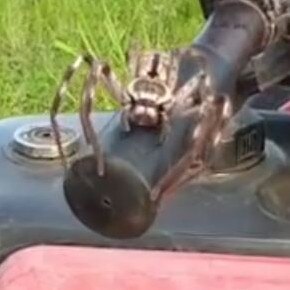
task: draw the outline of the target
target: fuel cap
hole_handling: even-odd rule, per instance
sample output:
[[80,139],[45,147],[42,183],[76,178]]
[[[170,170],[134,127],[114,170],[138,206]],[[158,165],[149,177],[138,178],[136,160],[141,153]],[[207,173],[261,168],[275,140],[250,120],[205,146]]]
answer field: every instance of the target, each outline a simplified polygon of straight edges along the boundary
[[[50,124],[46,123],[41,124],[37,123],[23,126],[17,129],[14,133],[12,145],[13,150],[19,154],[28,158],[35,159],[56,159],[60,158],[57,146],[54,137],[54,133]],[[71,128],[65,127],[59,127],[60,131],[61,140],[63,151],[66,156],[70,156],[74,154],[78,151],[79,145],[80,136],[76,131]]]

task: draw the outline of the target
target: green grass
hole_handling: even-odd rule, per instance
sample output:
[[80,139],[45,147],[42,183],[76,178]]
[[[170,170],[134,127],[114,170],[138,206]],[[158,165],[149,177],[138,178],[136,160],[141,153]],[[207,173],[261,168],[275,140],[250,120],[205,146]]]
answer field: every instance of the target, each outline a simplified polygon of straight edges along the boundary
[[[202,20],[197,0],[53,0],[0,0],[0,89],[1,93],[0,118],[16,115],[40,113],[47,113],[57,86],[67,65],[71,63],[76,55],[87,49],[96,55],[109,61],[121,78],[125,77],[126,68],[124,53],[127,49],[131,40],[137,39],[144,47],[166,49],[185,45],[190,43],[200,28]],[[82,73],[77,78],[70,95],[63,110],[69,112],[77,110],[79,89],[82,79]],[[103,110],[112,109],[113,104],[111,99],[101,94],[96,107]]]

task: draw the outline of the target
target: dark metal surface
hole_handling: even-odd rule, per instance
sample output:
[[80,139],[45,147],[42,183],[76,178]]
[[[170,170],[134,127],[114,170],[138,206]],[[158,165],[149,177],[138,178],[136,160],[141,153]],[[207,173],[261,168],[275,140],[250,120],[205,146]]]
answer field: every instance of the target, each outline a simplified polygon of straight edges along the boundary
[[[63,190],[63,170],[60,164],[53,162],[43,163],[27,161],[12,154],[9,149],[9,143],[12,139],[14,131],[20,126],[34,122],[48,121],[46,116],[36,116],[8,119],[0,122],[1,138],[0,145],[2,149],[0,157],[0,232],[1,240],[0,253],[2,257],[14,249],[32,244],[75,244],[116,247],[192,250],[214,252],[229,252],[253,254],[278,255],[290,255],[290,227],[268,217],[260,211],[255,192],[257,186],[285,163],[290,150],[290,138],[284,132],[290,131],[290,118],[286,116],[282,117],[270,112],[263,112],[262,115],[269,121],[266,126],[269,137],[281,145],[281,149],[271,141],[267,141],[266,148],[267,158],[258,166],[242,174],[221,176],[216,177],[185,188],[167,200],[164,204],[157,219],[147,233],[139,238],[125,241],[107,239],[89,230],[75,217],[66,201]],[[94,122],[96,129],[101,130],[112,117],[111,113],[105,114],[101,113],[94,116]],[[62,124],[80,129],[77,116],[64,116],[60,119]],[[138,152],[138,142],[131,150]],[[86,149],[82,147],[82,152]]]
[[[206,60],[206,65],[212,80],[212,88],[219,94],[225,94],[231,96],[234,109],[235,113],[240,109],[245,100],[245,95],[236,94],[237,82],[240,79],[243,72],[247,67],[252,57],[261,52],[265,49],[265,44],[262,42],[267,38],[268,32],[262,17],[256,10],[240,1],[233,1],[222,4],[218,2],[213,12],[207,20],[200,34],[197,36],[192,45],[198,54]],[[188,63],[190,59],[185,59],[183,63]],[[195,68],[193,64],[187,67]],[[180,75],[189,75],[182,73]]]
[[[273,43],[263,51],[263,53],[259,54],[250,61],[242,71],[238,71],[238,90],[243,96],[243,90],[249,95],[254,93],[259,88],[263,90],[267,89],[289,77],[290,64],[289,63],[289,39],[284,37]],[[247,49],[253,48],[252,44],[244,42],[243,46],[238,39],[241,32],[235,33],[235,29],[229,29],[224,34],[227,38],[230,34],[231,44],[227,47],[234,48],[233,51],[239,58],[239,50],[243,51],[247,54]],[[201,5],[205,18],[209,20],[213,16],[214,8],[217,5],[219,1],[211,0],[200,0]],[[230,12],[226,15],[236,21],[230,21],[231,25],[238,24],[248,23],[248,27],[244,24],[245,32],[250,30],[256,26],[251,19],[251,17],[248,13],[249,18],[243,17],[244,22],[240,22],[239,19]],[[234,13],[242,14],[241,9],[237,9]],[[222,38],[218,35],[214,37],[220,41]],[[251,37],[248,37],[247,41],[251,42]],[[225,44],[224,39],[221,44]],[[284,19],[286,22],[287,18]]]

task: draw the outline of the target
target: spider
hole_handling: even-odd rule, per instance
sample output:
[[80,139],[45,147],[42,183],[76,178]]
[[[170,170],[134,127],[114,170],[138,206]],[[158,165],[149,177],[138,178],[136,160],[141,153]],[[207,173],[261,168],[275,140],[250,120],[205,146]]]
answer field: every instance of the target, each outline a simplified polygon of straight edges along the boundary
[[194,96],[205,74],[202,70],[187,81],[184,85],[177,89],[178,72],[180,56],[187,50],[179,49],[168,52],[152,51],[143,51],[136,49],[131,49],[128,53],[127,61],[131,77],[131,81],[126,85],[122,85],[108,63],[89,54],[85,54],[78,57],[67,69],[54,99],[50,114],[52,126],[54,130],[59,153],[65,167],[64,155],[61,148],[59,131],[56,118],[61,102],[64,98],[69,85],[74,74],[80,67],[82,63],[87,63],[90,68],[84,87],[80,111],[80,117],[85,138],[88,144],[92,145],[94,153],[97,159],[98,172],[100,176],[104,174],[104,164],[103,155],[96,135],[93,130],[89,117],[92,107],[92,103],[95,97],[96,87],[100,81],[109,92],[112,97],[121,105],[121,123],[124,131],[130,132],[132,124],[143,127],[158,128],[160,133],[159,142],[161,145],[165,140],[170,131],[170,118],[175,112],[183,116],[194,112],[192,105]]

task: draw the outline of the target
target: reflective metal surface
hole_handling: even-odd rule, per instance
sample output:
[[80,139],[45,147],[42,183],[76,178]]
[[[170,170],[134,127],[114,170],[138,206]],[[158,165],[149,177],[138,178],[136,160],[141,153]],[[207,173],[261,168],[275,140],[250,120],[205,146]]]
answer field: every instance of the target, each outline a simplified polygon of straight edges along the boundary
[[[12,147],[15,152],[28,158],[35,159],[56,159],[60,157],[54,139],[53,133],[51,127],[49,123],[32,123],[24,126],[19,127],[14,133],[12,143]],[[62,145],[66,156],[70,156],[77,152],[79,144],[79,135],[76,131],[71,128],[66,127],[61,129]]]

